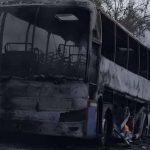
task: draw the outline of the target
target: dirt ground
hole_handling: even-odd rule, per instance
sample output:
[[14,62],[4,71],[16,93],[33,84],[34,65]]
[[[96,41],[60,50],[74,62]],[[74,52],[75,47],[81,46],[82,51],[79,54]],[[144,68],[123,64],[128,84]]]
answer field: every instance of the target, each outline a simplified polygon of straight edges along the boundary
[[0,135],[0,150],[150,150],[150,139],[148,139],[141,141],[135,142],[133,145],[129,146],[123,143],[114,143],[108,147],[103,148],[101,147],[98,148],[96,143],[95,140],[87,140],[75,139],[59,137],[40,136],[34,135],[27,135],[29,134],[24,135],[12,134],[8,134],[6,135]]

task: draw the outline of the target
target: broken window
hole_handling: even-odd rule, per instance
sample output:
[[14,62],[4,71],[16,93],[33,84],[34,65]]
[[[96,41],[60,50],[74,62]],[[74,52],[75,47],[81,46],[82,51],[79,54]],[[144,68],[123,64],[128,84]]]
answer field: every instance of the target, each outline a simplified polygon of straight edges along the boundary
[[[12,8],[12,9],[7,10],[3,10],[6,12],[6,18],[2,24],[4,24],[3,37],[2,44],[2,67],[1,65],[2,70],[2,74],[6,75],[17,76],[24,76],[29,75],[29,72],[35,68],[31,65],[33,65],[34,57],[31,53],[32,42],[28,43],[27,38],[27,33],[30,34],[27,31],[30,23],[25,19],[23,18],[25,14],[23,13],[18,13],[19,9],[17,7],[16,9]],[[32,13],[35,14],[34,10],[33,8],[31,15],[32,17]],[[19,16],[20,14],[21,16],[21,17]]]
[[115,47],[114,43],[115,45],[114,40],[115,40],[114,37],[115,34],[114,29],[114,23],[108,19],[102,14],[102,21],[103,19],[102,24],[102,55],[111,60],[114,61],[114,54],[115,52],[114,45]]
[[47,40],[48,33],[47,31],[42,29],[43,28],[35,27],[34,41],[33,42],[34,51],[38,56],[39,54],[38,59],[38,61],[41,63],[45,63],[46,54],[46,50]]
[[3,41],[3,54],[6,51],[25,51],[25,45],[26,33],[28,25],[28,22],[27,22],[23,20],[18,18],[12,14],[11,13],[7,13],[7,16],[5,22],[4,34]]
[[125,68],[127,67],[128,50],[128,34],[125,32],[119,27],[117,27],[116,32],[116,51],[115,62],[119,65]]
[[140,75],[146,78],[148,78],[148,52],[147,48],[141,45],[140,50]]
[[[81,77],[81,78],[85,76],[86,66],[86,61],[88,45],[88,29],[84,22],[80,19],[81,15],[77,14],[68,15],[68,11],[67,13],[62,13],[58,12],[54,14],[51,14],[48,24],[45,23],[48,27],[49,28],[50,27],[47,46],[47,54],[45,64],[40,64],[39,68],[40,73],[44,74],[59,75],[63,75],[73,77]],[[42,17],[39,17],[40,21],[40,23],[42,19],[44,25],[45,21]],[[43,8],[43,12],[41,11],[43,14],[44,10]],[[39,24],[39,26],[43,26],[41,25]]]
[[[89,32],[89,24],[90,16],[88,11],[78,8],[70,8],[62,9],[52,8],[41,6],[31,6],[29,7],[20,7],[4,8],[4,11],[7,12],[7,15],[4,27],[3,46],[3,61],[2,65],[4,74],[19,75],[24,76],[28,71],[28,75],[39,75],[43,74],[48,75],[57,75],[81,78],[85,77],[86,66],[87,62],[86,61],[88,48]],[[26,68],[22,73],[21,69]]]
[[140,55],[139,44],[138,42],[131,38],[129,38],[129,47],[128,51],[129,55],[128,68],[128,69],[134,73],[138,74],[139,72]]

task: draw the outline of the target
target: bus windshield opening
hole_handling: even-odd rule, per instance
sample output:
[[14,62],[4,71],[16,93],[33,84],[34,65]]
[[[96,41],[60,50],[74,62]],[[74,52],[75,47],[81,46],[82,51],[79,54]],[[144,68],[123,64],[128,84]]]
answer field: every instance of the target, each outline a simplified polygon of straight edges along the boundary
[[80,78],[82,79],[85,78],[87,60],[89,28],[89,23],[88,12],[85,10],[74,8],[61,8],[41,6],[26,6],[22,7],[3,8],[0,18],[1,24],[1,35],[3,35],[0,46],[1,46],[1,55],[2,59],[1,64],[0,71],[2,75],[20,76],[21,77],[35,75],[47,75],[58,76],[60,75],[69,77]]

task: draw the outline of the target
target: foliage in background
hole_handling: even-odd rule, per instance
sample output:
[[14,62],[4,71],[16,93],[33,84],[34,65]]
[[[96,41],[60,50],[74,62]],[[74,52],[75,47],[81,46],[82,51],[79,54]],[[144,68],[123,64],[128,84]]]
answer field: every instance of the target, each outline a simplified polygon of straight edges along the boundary
[[141,37],[145,35],[145,31],[149,30],[150,32],[150,16],[149,9],[150,11],[149,3],[150,5],[150,0],[112,0],[93,0],[97,6],[98,7],[105,11],[105,12],[119,22],[124,26],[137,37]]

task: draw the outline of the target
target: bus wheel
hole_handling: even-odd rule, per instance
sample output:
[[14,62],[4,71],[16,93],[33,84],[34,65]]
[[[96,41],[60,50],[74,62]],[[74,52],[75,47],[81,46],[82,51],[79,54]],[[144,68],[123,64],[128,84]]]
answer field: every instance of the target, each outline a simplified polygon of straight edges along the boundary
[[102,132],[101,137],[101,141],[100,141],[102,146],[104,146],[108,144],[108,123],[107,119],[103,119],[102,126]]
[[107,116],[103,119],[102,124],[101,132],[100,141],[99,139],[101,146],[106,146],[110,144],[110,139],[112,132],[112,125],[111,116]]

